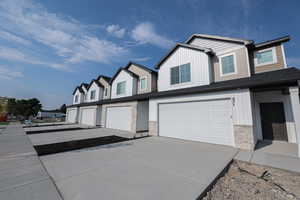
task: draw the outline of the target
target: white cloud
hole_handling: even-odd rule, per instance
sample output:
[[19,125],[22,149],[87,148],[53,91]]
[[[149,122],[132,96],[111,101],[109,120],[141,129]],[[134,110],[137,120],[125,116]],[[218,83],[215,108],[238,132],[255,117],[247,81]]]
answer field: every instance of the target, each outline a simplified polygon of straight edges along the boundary
[[161,35],[162,34],[157,33],[153,24],[149,22],[139,23],[132,31],[132,35],[131,36],[133,39],[141,44],[150,44],[163,48],[168,48],[174,44],[174,42],[166,37]]
[[31,42],[30,41],[18,36],[13,34],[6,31],[1,31],[0,29],[0,38],[4,39],[5,40],[15,42],[20,44],[27,45],[31,44]]
[[139,62],[147,61],[151,59],[151,57],[142,57],[138,58],[134,58],[132,59],[131,60]]
[[123,38],[126,32],[126,29],[124,28],[122,28],[118,25],[109,25],[108,27],[107,25],[106,31],[112,35],[118,38]]
[[288,57],[287,60],[287,64],[290,66],[296,67],[300,67],[300,57]]
[[55,63],[43,61],[36,58],[30,55],[24,53],[18,50],[13,48],[5,47],[0,46],[0,58],[11,61],[25,63],[37,65],[41,65],[50,67],[58,69],[62,69],[67,70],[67,66],[64,64]]
[[20,71],[15,70],[10,67],[2,65],[0,65],[0,79],[11,79],[20,78],[24,76],[22,72]]
[[[10,32],[21,37],[21,33],[24,38],[28,38],[52,49],[59,59],[63,59],[65,63],[77,63],[86,61],[90,61],[102,63],[106,63],[111,62],[128,53],[128,51],[122,47],[114,43],[98,37],[91,33],[90,29],[96,27],[93,25],[85,25],[74,19],[58,15],[54,13],[49,13],[42,5],[35,3],[31,0],[2,0],[0,3],[0,29],[3,27]],[[118,36],[121,36],[123,31],[121,28],[116,31]]]

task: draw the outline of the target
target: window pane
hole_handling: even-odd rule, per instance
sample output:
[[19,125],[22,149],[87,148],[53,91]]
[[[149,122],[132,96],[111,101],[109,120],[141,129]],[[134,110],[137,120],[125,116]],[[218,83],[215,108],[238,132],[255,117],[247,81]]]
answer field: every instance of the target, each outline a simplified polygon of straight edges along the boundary
[[125,82],[121,82],[117,84],[117,95],[122,94],[126,93],[125,92],[125,90],[126,82],[124,81]]
[[175,84],[179,83],[179,67],[175,67],[171,68],[171,84]]
[[267,50],[269,51],[260,52],[256,54],[257,58],[257,63],[259,64],[268,62],[272,62],[273,61],[273,57],[272,50]]
[[181,83],[188,82],[189,82],[191,78],[190,77],[190,65],[189,63],[181,66],[180,67],[180,81]]
[[141,83],[141,89],[145,89],[146,87],[146,78],[142,78],[141,81],[140,85]]
[[107,95],[107,88],[105,88],[105,93],[104,91],[106,97]]
[[222,70],[223,74],[234,73],[235,71],[234,63],[234,59],[233,55],[229,55],[231,56],[226,56],[221,58],[222,66]]

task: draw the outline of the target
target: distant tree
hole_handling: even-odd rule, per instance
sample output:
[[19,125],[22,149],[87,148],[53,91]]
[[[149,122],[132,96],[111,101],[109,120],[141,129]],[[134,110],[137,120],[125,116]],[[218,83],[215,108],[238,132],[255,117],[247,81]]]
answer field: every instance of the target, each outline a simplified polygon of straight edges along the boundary
[[38,99],[34,98],[30,99],[24,99],[18,100],[14,99],[10,99],[8,103],[8,112],[16,116],[20,115],[26,118],[27,120],[29,117],[30,116],[34,116],[41,110],[42,106],[42,105]]
[[67,110],[66,104],[63,104],[60,108],[60,112],[65,113],[66,113],[66,108]]
[[0,113],[4,112],[3,111],[3,107],[0,103]]

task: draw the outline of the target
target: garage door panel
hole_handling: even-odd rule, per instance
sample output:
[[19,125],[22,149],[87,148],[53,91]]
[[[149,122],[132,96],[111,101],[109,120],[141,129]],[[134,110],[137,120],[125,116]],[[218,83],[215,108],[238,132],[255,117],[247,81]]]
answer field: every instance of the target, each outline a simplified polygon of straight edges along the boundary
[[132,107],[128,106],[123,106],[125,107],[108,107],[106,113],[106,126],[107,128],[118,129],[122,130],[131,131],[131,125],[132,111]]
[[233,145],[232,128],[232,122],[231,118],[232,108],[231,102],[228,98],[228,100],[215,100],[209,101],[187,102],[180,103],[160,104],[159,107],[159,135],[162,136],[178,138],[187,140],[191,140],[212,143],[228,145]]
[[96,109],[88,108],[90,109],[82,109],[81,120],[81,124],[93,126],[95,125],[95,115]]
[[76,123],[77,114],[77,110],[69,110],[68,113],[67,118],[68,122],[72,123]]

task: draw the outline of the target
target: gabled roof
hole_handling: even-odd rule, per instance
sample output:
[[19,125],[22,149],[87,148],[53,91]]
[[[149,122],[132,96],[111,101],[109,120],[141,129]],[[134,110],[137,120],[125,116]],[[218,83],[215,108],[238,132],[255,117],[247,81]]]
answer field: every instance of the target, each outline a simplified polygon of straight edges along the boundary
[[104,88],[104,87],[98,80],[94,79],[90,82],[90,83],[87,90],[89,90],[93,83],[94,83],[98,84],[96,85],[102,88]]
[[107,82],[109,83],[111,79],[112,78],[107,76],[101,75],[100,74],[97,78],[97,80],[101,80],[99,79],[102,78]]
[[205,39],[221,41],[225,42],[229,42],[234,43],[246,45],[251,44],[254,42],[251,40],[241,39],[237,38],[225,37],[215,35],[199,34],[193,34],[193,35],[189,37],[187,41],[185,43],[189,44],[194,38],[201,38]]
[[111,79],[109,83],[112,84],[112,83],[117,76],[118,76],[121,71],[124,71],[134,78],[138,78],[138,76],[132,72],[127,69],[126,69],[122,67],[120,68],[119,68],[117,72],[115,74]]
[[157,74],[157,71],[155,71],[143,65],[130,61],[129,62],[124,68],[127,69],[129,69],[130,65],[134,65],[142,69],[143,69],[148,72],[151,73]]
[[73,95],[76,93],[77,89],[78,89],[80,93],[84,93],[83,88],[82,90],[81,86],[77,86],[74,90],[72,94]]
[[284,42],[288,42],[290,40],[290,36],[284,36],[279,38],[278,38],[271,40],[270,40],[263,42],[255,44],[254,43],[254,48],[264,48],[268,46],[273,46],[277,44],[283,43]]
[[83,89],[83,87],[87,90],[88,90],[89,84],[87,83],[83,83],[79,86],[82,87]]
[[205,53],[209,54],[213,54],[213,53],[212,49],[208,48],[205,48],[193,45],[185,44],[181,43],[177,43],[165,56],[161,58],[161,60],[157,63],[155,68],[158,69],[159,69],[160,65],[170,56],[172,55],[174,51],[178,49],[180,47],[191,49],[204,52]]

